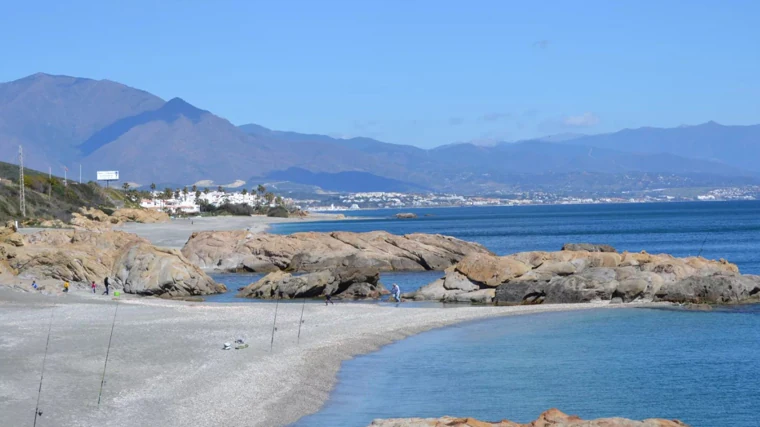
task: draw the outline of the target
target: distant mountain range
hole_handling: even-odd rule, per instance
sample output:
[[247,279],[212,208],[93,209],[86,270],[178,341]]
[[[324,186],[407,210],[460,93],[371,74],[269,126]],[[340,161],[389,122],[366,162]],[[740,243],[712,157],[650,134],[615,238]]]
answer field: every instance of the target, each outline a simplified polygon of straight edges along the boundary
[[203,180],[225,183],[243,180],[253,185],[269,180],[290,181],[334,191],[445,191],[481,193],[537,188],[544,189],[582,190],[600,185],[590,185],[587,177],[592,177],[605,188],[623,189],[627,186],[657,185],[692,186],[757,182],[760,171],[760,126],[725,126],[712,122],[696,126],[665,129],[641,128],[600,135],[563,134],[527,141],[481,146],[470,144],[451,144],[428,150],[411,146],[387,143],[368,138],[337,139],[327,136],[273,130],[254,124],[239,126],[177,98],[166,101],[147,92],[107,80],[99,80],[38,74],[0,85],[0,146],[12,162],[19,145],[24,145],[26,165],[39,169],[83,166],[86,179],[92,179],[96,170],[120,170],[123,179],[147,185],[152,182],[187,185]]

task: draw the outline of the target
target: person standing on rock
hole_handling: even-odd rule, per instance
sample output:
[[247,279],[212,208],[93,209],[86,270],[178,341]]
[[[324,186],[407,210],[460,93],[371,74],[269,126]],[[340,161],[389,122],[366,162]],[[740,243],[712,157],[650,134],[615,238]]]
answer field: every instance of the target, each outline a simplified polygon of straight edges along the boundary
[[399,286],[395,283],[394,283],[391,290],[392,296],[396,301],[397,302],[401,302],[400,297],[400,290]]
[[97,286],[94,280],[93,280],[91,284],[92,292],[94,295],[96,292],[96,286]]
[[108,277],[105,277],[104,282],[105,290],[103,294],[104,295],[109,295],[109,281]]
[[64,283],[64,287],[63,292],[68,293],[69,291],[69,286],[70,286],[68,281],[65,281]]

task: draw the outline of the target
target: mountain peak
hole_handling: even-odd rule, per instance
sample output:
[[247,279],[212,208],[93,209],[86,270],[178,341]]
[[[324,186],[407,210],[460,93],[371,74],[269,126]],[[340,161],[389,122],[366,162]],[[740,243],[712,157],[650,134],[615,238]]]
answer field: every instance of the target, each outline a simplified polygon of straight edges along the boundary
[[192,105],[181,98],[175,97],[164,104],[159,110],[160,111],[159,116],[164,117],[175,117],[181,115],[186,117],[194,122],[199,121],[202,115],[209,113],[208,111],[200,109]]

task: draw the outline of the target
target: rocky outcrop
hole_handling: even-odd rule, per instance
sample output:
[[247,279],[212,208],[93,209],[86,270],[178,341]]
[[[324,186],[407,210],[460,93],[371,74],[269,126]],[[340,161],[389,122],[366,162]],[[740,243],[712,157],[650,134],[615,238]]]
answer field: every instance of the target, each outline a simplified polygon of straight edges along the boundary
[[98,209],[82,207],[78,212],[73,213],[70,223],[76,229],[84,230],[101,231],[110,230],[113,226],[128,222],[151,223],[165,222],[169,220],[169,216],[163,212],[145,209],[123,208],[115,211],[110,215]]
[[379,271],[374,268],[340,268],[331,271],[327,270],[296,276],[280,271],[271,273],[258,281],[247,286],[238,293],[236,297],[271,299],[313,298],[330,295],[338,299],[376,299],[389,293],[379,281]]
[[494,302],[502,304],[578,303],[607,300],[621,302],[644,301],[664,301],[684,303],[710,303],[725,304],[760,301],[760,276],[741,275],[736,266],[723,260],[713,261],[699,257],[679,258],[668,255],[652,255],[645,253],[621,253],[598,251],[576,251],[565,250],[557,252],[527,252],[501,257],[479,254],[468,255],[456,265],[445,271],[445,277],[403,297],[418,300],[435,300],[447,302],[472,301],[487,303]]
[[297,233],[290,235],[259,234],[242,230],[238,231],[212,231],[193,233],[181,252],[193,263],[203,268],[229,271],[244,270],[258,272],[269,272],[281,270],[296,272],[312,272],[345,267],[362,268],[375,268],[381,271],[410,271],[443,270],[455,264],[470,253],[491,254],[483,246],[442,235],[414,234],[399,236],[380,231],[365,233],[337,232],[327,233]]
[[156,210],[146,209],[123,208],[115,211],[111,216],[121,222],[153,223],[157,223],[168,222],[170,219],[169,215],[164,212]]
[[538,419],[530,423],[523,424],[506,420],[491,422],[480,421],[472,418],[458,418],[445,416],[440,418],[427,419],[417,418],[374,420],[369,427],[688,427],[688,425],[678,420],[652,419],[637,421],[621,418],[607,418],[592,420],[583,420],[576,416],[568,415],[556,409],[551,409],[540,415]]
[[419,217],[416,214],[412,213],[398,213],[394,216],[398,219],[415,219]]
[[144,295],[182,296],[211,294],[226,291],[225,287],[215,282],[199,268],[191,264],[179,251],[158,249],[146,240],[132,234],[116,231],[99,232],[71,230],[46,230],[23,236],[16,233],[0,234],[0,255],[4,269],[17,275],[39,279],[54,279],[88,283],[92,281],[101,284],[105,277],[109,277],[115,289],[122,289],[126,292]]
[[616,252],[615,248],[609,245],[601,244],[575,243],[565,243],[562,248],[563,251],[577,251],[600,252]]

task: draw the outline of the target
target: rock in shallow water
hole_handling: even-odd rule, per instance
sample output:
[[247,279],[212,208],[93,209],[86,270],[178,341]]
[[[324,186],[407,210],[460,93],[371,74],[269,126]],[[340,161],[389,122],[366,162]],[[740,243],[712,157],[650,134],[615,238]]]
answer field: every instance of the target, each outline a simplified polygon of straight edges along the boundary
[[370,268],[341,268],[332,270],[327,270],[296,276],[283,272],[272,272],[258,281],[247,286],[238,293],[236,297],[249,298],[272,299],[314,298],[329,295],[339,299],[376,299],[389,293],[379,281],[379,270]]
[[497,287],[492,302],[503,304],[577,303],[614,300],[623,302],[642,301],[657,301],[724,304],[760,301],[760,276],[740,275],[736,266],[723,260],[712,261],[697,257],[679,258],[664,254],[660,255],[579,251],[564,250],[557,252],[526,252],[503,257],[480,254],[470,254],[452,268],[446,270],[445,277],[405,296],[410,299],[421,300],[491,302],[484,298],[481,291]]
[[418,418],[374,420],[368,427],[684,427],[689,425],[677,420],[653,419],[638,421],[620,418],[607,418],[592,420],[583,420],[578,417],[566,414],[556,409],[551,409],[540,415],[538,419],[530,423],[523,424],[505,420],[494,422],[486,422],[471,418],[463,418],[447,417],[422,419]]

